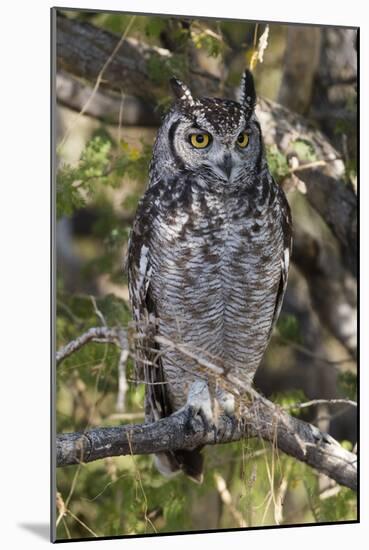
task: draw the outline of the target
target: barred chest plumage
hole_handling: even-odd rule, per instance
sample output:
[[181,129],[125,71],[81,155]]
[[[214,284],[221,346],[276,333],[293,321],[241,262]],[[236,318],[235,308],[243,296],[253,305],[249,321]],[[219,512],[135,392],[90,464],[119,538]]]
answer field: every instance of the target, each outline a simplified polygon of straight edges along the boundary
[[[152,189],[158,205],[152,218],[150,239],[151,291],[159,324],[159,333],[169,339],[186,345],[200,357],[209,359],[214,363],[224,367],[234,375],[251,381],[264,352],[269,338],[279,285],[284,244],[280,210],[276,199],[275,182],[265,174],[263,184],[258,186],[241,184],[228,189],[205,184],[188,178],[184,188],[176,189],[174,182],[171,189]],[[165,351],[161,358],[172,404],[176,409],[184,405],[189,387],[195,378],[188,371],[196,372],[196,363],[175,350]],[[182,367],[186,372],[186,384],[178,374]]]

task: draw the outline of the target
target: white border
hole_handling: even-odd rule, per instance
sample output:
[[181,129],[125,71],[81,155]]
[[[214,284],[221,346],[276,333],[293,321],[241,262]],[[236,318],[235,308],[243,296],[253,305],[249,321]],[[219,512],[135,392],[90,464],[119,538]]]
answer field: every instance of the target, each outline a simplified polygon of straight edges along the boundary
[[[54,4],[47,0],[27,1],[19,0],[15,3],[5,2],[1,11],[1,108],[2,165],[1,176],[1,307],[2,338],[1,371],[1,433],[2,445],[0,474],[1,537],[4,547],[36,548],[48,542],[21,525],[39,525],[44,532],[49,520],[49,204],[49,138],[49,50],[50,8]],[[154,1],[70,0],[65,5],[80,8],[99,8],[146,12],[169,13],[294,22],[341,24],[361,27],[361,120],[368,121],[368,41],[369,19],[365,13],[365,2],[352,0],[348,3],[286,0],[255,2],[230,2],[215,4],[214,0],[158,0]],[[117,547],[170,549],[174,544],[178,550],[210,544],[217,548],[229,543],[236,547],[252,546],[309,549],[316,543],[319,547],[334,545],[336,550],[358,545],[368,532],[368,438],[365,419],[369,417],[368,399],[365,395],[362,402],[362,523],[358,525],[331,526],[170,537],[94,542],[93,548]],[[368,228],[368,216],[362,215],[362,307],[362,327],[368,327],[368,268],[364,249]],[[368,204],[368,122],[362,123],[361,160],[361,212]],[[368,338],[363,338],[361,388],[368,388]],[[85,543],[74,543],[74,549]]]

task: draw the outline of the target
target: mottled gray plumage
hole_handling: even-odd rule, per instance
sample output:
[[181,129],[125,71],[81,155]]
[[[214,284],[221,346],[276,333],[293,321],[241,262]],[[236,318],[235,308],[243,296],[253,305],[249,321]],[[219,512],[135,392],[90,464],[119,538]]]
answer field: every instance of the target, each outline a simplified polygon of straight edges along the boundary
[[[175,79],[172,84],[177,100],[163,121],[154,148],[148,188],[139,205],[130,238],[128,262],[130,297],[138,332],[136,366],[139,377],[146,381],[146,420],[156,420],[173,412],[186,405],[189,391],[197,377],[198,365],[175,349],[161,349],[152,336],[158,334],[188,347],[199,357],[210,360],[247,383],[251,383],[265,351],[274,324],[278,318],[286,285],[291,244],[291,222],[288,204],[282,191],[272,178],[265,159],[260,126],[254,113],[255,93],[252,74],[246,71],[241,84],[240,102],[215,98],[193,98],[189,88]],[[182,470],[197,480],[201,479],[202,461],[198,451],[161,455],[157,460],[159,469],[164,472]],[[206,134],[209,145],[202,148],[194,147],[191,140],[194,133],[201,143],[205,139],[197,136]],[[249,144],[243,147],[239,145],[241,138]]]

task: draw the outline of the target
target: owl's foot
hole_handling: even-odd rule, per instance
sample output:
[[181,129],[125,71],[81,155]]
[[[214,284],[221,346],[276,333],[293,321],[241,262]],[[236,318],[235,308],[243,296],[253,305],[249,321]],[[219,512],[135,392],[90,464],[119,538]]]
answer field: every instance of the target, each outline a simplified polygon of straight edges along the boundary
[[220,426],[219,425],[216,431],[215,442],[222,442],[226,438],[231,438],[239,425],[239,420],[233,415],[226,415]]
[[230,420],[223,427],[219,429],[217,420],[218,414],[214,415],[213,410],[212,401],[206,380],[196,380],[190,388],[187,399],[187,402],[183,409],[187,414],[187,424],[190,428],[193,418],[199,415],[203,422],[205,432],[214,432],[214,441],[220,439],[229,432],[232,434],[238,425],[238,421],[234,415],[235,411],[235,399],[234,395],[219,388],[216,391],[215,399],[220,408]]
[[226,423],[223,422],[222,425],[217,427],[216,436],[216,441],[221,441],[229,433],[231,437],[238,425],[238,421],[235,415],[235,396],[232,394],[220,388],[218,388],[216,392],[216,399],[220,407],[224,412],[227,419]]
[[216,399],[220,407],[224,412],[227,416],[231,417],[234,415],[235,411],[235,396],[232,394],[220,388],[217,388],[216,393]]
[[186,404],[183,409],[188,412],[188,423],[190,424],[192,419],[197,415],[199,415],[203,422],[205,431],[207,432],[213,429],[214,423],[212,408],[212,404],[208,386],[206,381],[202,380],[196,380],[191,386],[188,395]]

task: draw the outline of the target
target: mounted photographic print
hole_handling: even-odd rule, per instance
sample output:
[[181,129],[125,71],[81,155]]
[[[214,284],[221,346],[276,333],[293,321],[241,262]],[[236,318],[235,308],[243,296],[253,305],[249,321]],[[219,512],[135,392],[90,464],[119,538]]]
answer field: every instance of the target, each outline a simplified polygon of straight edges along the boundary
[[52,375],[52,540],[59,541],[217,531],[357,522],[357,228],[357,78],[358,28],[253,21],[53,8],[51,13],[52,39],[53,264],[54,348]]

